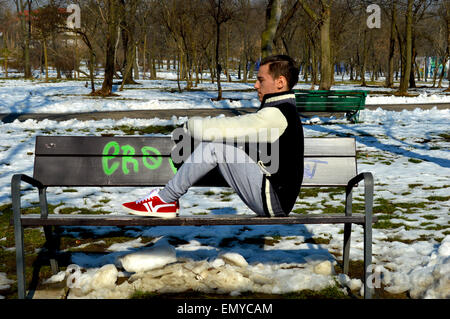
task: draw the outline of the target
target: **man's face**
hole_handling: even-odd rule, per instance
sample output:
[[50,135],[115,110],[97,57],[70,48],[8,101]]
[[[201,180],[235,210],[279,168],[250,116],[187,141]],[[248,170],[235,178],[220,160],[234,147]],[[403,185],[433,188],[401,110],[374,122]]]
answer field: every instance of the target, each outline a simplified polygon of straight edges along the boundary
[[285,78],[280,76],[278,79],[273,79],[269,72],[269,63],[264,65],[260,66],[257,76],[257,80],[254,87],[257,91],[259,100],[262,101],[265,94],[275,93],[280,92],[286,90],[285,85]]

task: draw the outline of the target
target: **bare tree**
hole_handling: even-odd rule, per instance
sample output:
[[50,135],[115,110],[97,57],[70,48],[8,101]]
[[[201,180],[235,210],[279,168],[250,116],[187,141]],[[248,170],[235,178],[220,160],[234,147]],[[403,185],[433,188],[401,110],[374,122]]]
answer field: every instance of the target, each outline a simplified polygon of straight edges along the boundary
[[391,20],[390,33],[389,48],[389,52],[388,69],[386,78],[385,87],[389,88],[393,88],[394,84],[394,78],[393,80],[394,70],[394,64],[395,46],[397,15],[397,1],[399,0],[391,0]]
[[104,23],[106,31],[105,33],[106,41],[105,56],[104,73],[104,77],[101,89],[95,92],[96,95],[107,96],[113,95],[112,89],[113,85],[113,79],[115,71],[115,48],[120,20],[120,0],[98,0],[98,9]]
[[45,76],[45,81],[48,82],[48,73],[49,69],[48,58],[48,42],[51,36],[58,31],[59,28],[64,25],[65,21],[66,21],[65,16],[59,9],[57,5],[50,4],[36,10],[36,12],[32,14],[33,22],[34,38],[38,39],[42,43],[44,54]]
[[[441,85],[444,75],[445,69],[445,65],[446,65],[448,60],[450,60],[450,2],[448,1],[444,1],[441,5],[441,6],[440,10],[443,23],[445,27],[446,38],[447,42],[444,62],[442,64],[443,66],[440,79],[439,82],[438,87],[441,87]],[[447,72],[449,83],[449,87],[443,92],[450,92],[450,67]]]
[[221,79],[220,79],[222,68],[219,55],[220,51],[220,33],[221,25],[231,19],[233,14],[233,3],[222,0],[209,0],[209,12],[213,19],[215,24],[216,37],[215,48],[215,60],[217,81],[218,93],[217,100],[222,100],[222,94]]
[[[335,0],[320,0],[320,4],[316,4],[317,0],[310,4],[307,3],[307,0],[299,0],[304,10],[312,21],[319,26],[320,42],[320,81],[319,90],[328,90],[332,87],[334,73],[333,69],[331,51],[330,29],[331,13],[331,7],[334,1]],[[312,5],[316,5],[314,10]]]
[[406,9],[405,18],[406,22],[405,27],[405,37],[406,37],[402,56],[404,61],[402,71],[400,83],[400,87],[398,93],[401,95],[406,95],[408,90],[409,80],[411,70],[412,54],[412,38],[413,16],[413,8],[414,0],[408,0],[407,11]]
[[136,63],[136,53],[137,39],[135,35],[136,33],[136,23],[135,25],[138,0],[120,0],[121,10],[123,14],[120,24],[122,41],[124,60],[122,68],[122,84],[120,90],[122,90],[124,84],[138,84],[134,81],[133,72],[133,67]]
[[9,60],[13,55],[16,52],[15,47],[15,36],[16,32],[15,27],[16,26],[15,17],[11,11],[6,7],[5,8],[4,3],[0,2],[0,31],[1,35],[0,36],[2,40],[0,44],[1,46],[0,52],[2,60],[6,79],[8,75]]
[[19,18],[21,29],[22,37],[22,41],[21,45],[23,53],[24,73],[24,78],[31,78],[32,74],[31,73],[30,52],[31,30],[31,21],[30,16],[32,5],[33,0],[14,0]]
[[269,0],[266,11],[266,26],[265,30],[261,33],[261,54],[263,58],[269,56],[273,54],[273,48],[274,40],[280,20],[282,11],[281,7],[282,1],[280,0]]

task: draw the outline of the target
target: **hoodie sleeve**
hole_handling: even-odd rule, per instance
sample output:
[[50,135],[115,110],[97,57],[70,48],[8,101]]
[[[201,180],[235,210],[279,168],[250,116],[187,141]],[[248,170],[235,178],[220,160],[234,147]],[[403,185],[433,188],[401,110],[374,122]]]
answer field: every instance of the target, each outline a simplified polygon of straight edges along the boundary
[[278,108],[272,107],[266,107],[255,113],[233,117],[209,118],[194,117],[188,120],[187,127],[190,135],[196,139],[204,141],[231,140],[241,140],[253,142],[268,142],[272,143],[278,139],[283,133],[287,126],[287,121],[283,114]]

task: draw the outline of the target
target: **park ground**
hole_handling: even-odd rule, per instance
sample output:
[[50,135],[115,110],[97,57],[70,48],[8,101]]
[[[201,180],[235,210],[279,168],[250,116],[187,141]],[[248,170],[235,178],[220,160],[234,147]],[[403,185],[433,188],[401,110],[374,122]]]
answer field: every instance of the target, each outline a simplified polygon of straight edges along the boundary
[[[38,268],[44,240],[42,228],[28,228],[24,231],[28,282],[34,284],[38,291],[56,291],[55,298],[154,298],[163,295],[182,298],[361,298],[363,232],[361,226],[353,226],[350,271],[348,278],[342,275],[341,262],[343,225],[293,225],[289,226],[240,226],[178,227],[172,230],[162,227],[94,228],[63,228],[61,273],[53,278],[49,267],[44,262],[38,275],[33,274],[33,264]],[[358,172],[369,171],[375,175],[374,213],[378,218],[373,234],[373,261],[381,276],[381,285],[375,296],[382,298],[449,298],[450,284],[450,200],[449,109],[436,106],[441,103],[450,103],[450,96],[429,83],[418,83],[419,88],[410,92],[411,97],[398,97],[375,81],[363,89],[356,82],[337,82],[333,89],[362,89],[370,91],[367,102],[372,107],[361,112],[360,123],[352,124],[341,118],[312,117],[303,120],[305,137],[347,136],[356,138],[358,155]],[[209,81],[190,91],[177,92],[177,82],[169,74],[159,73],[159,80],[140,80],[141,84],[130,86],[116,96],[105,99],[89,96],[84,81],[55,81],[48,83],[0,78],[0,113],[65,114],[76,112],[141,110],[258,108],[259,103],[250,83],[224,82],[224,101],[214,101],[216,87]],[[106,118],[95,120],[81,120],[69,118],[60,121],[38,118],[0,124],[0,295],[8,299],[17,297],[14,234],[9,222],[11,214],[10,179],[14,173],[32,174],[35,136],[40,135],[131,135],[168,134],[177,126],[182,125],[187,117],[174,115],[170,118]],[[175,249],[178,264],[188,268],[194,266],[225,267],[238,277],[225,288],[216,288],[220,293],[197,291],[185,284],[182,289],[163,289],[143,284],[132,293],[126,286],[142,280],[123,271],[116,262],[123,255],[164,244]],[[94,213],[121,214],[120,203],[143,196],[149,190],[124,188],[55,188],[48,191],[51,212],[61,214]],[[233,191],[225,188],[194,188],[181,199],[181,215],[212,214],[251,214]],[[344,191],[339,189],[303,189],[291,214],[323,214],[344,212]],[[116,266],[117,280],[107,289],[96,289],[88,283],[94,274],[107,265]],[[75,293],[67,287],[64,269],[71,264],[76,264],[84,270],[86,284]],[[38,213],[36,193],[26,187],[23,193],[24,210],[28,213]],[[239,254],[247,261],[247,266],[221,264],[221,255],[228,252]],[[333,267],[328,274],[314,273],[314,266],[327,261]],[[363,198],[361,185],[354,193],[355,210],[362,209]],[[404,104],[404,108],[394,111],[373,105]],[[181,280],[172,273],[164,273],[154,280]],[[309,84],[300,83],[297,88],[309,88]],[[250,280],[251,275],[256,273],[261,277]],[[410,104],[423,104],[411,109]]]

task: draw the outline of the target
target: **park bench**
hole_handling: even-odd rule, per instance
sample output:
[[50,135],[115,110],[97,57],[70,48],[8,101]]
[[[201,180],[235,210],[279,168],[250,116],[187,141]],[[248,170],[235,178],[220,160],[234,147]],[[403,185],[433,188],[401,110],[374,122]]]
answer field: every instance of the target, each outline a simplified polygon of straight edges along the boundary
[[313,114],[326,112],[329,113],[340,113],[344,112],[347,119],[353,123],[357,123],[359,120],[359,112],[364,109],[367,92],[362,90],[294,90],[296,102],[296,106],[299,113],[305,115],[304,113],[313,113]]
[[[151,218],[131,215],[101,214],[49,214],[46,191],[50,187],[140,187],[163,186],[175,173],[177,169],[171,158],[171,150],[177,143],[169,136],[37,136],[35,146],[34,169],[33,177],[22,174],[13,175],[11,184],[13,216],[11,223],[14,224],[15,234],[18,292],[19,298],[26,298],[24,240],[24,227],[34,227],[43,226],[46,239],[47,252],[53,274],[58,272],[55,226],[163,226],[221,225],[322,224],[344,224],[343,272],[348,273],[351,230],[352,223],[362,225],[364,229],[364,264],[365,298],[371,298],[372,288],[368,284],[368,268],[371,264],[372,252],[372,223],[376,221],[376,217],[372,217],[373,193],[373,176],[370,172],[357,174],[355,138],[305,138],[305,163],[303,187],[345,187],[345,214],[298,214],[292,213],[287,217],[257,217],[253,215],[199,215],[184,217],[182,211],[179,217],[172,219]],[[34,186],[30,190],[37,188],[39,199],[40,214],[23,214],[21,210],[21,182]],[[365,214],[352,214],[352,190],[360,181],[364,181]],[[228,186],[218,172],[213,170],[194,186]]]

